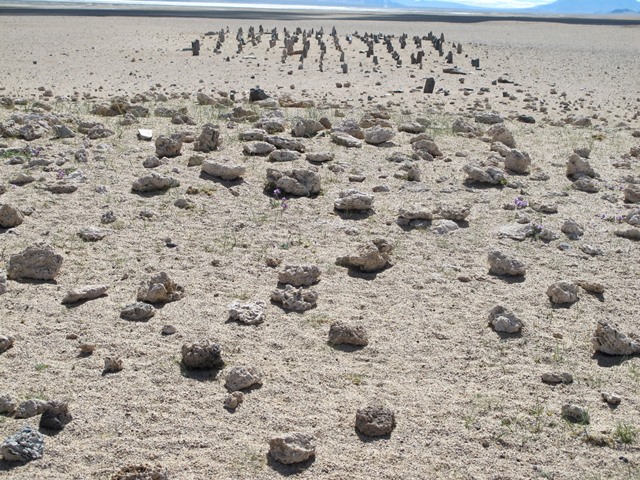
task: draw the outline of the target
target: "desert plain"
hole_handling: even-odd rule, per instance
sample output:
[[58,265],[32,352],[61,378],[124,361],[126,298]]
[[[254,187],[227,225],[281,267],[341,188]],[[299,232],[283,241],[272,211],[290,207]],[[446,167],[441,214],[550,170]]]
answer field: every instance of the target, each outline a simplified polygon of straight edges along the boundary
[[[0,205],[6,222],[0,232],[0,331],[4,347],[0,355],[0,442],[28,425],[38,430],[40,417],[19,414],[21,402],[64,403],[72,417],[59,432],[43,428],[43,455],[28,462],[0,460],[0,477],[14,479],[274,479],[636,479],[640,477],[640,314],[640,26],[499,20],[467,23],[372,15],[289,14],[283,17],[255,15],[185,18],[177,17],[0,15]],[[271,438],[296,431],[313,437],[315,451],[307,461],[286,465],[269,454]],[[355,429],[356,411],[371,406],[393,412],[396,428],[378,438]],[[54,253],[52,278],[30,278],[14,268],[20,254],[30,247]],[[183,361],[183,346],[207,341],[219,346],[223,366],[193,371]],[[259,378],[236,408],[225,408],[229,371],[248,366]],[[177,294],[157,303],[139,291],[164,271]],[[353,329],[366,346],[334,344],[327,336],[335,321]],[[615,330],[627,353],[613,356],[597,349],[604,326]],[[263,312],[252,325],[230,319],[230,307],[252,303]],[[284,287],[287,267],[313,273],[313,285]],[[62,303],[69,291],[91,285],[105,286],[97,298]],[[140,298],[153,316],[132,321],[124,311]],[[559,281],[568,302],[556,303],[546,292]],[[209,174],[227,166],[237,174],[235,180]],[[490,267],[488,259],[498,251],[508,268]],[[507,311],[497,323],[490,313],[499,305]],[[435,78],[434,93],[424,93],[426,79]],[[443,56],[432,44],[444,34]],[[105,372],[105,358],[113,359],[117,367]],[[284,291],[294,296],[292,302],[279,303]],[[199,56],[192,55],[193,40],[200,40]],[[244,43],[240,52],[236,35],[241,27]],[[249,97],[259,87],[268,98]],[[423,50],[422,65],[410,60]],[[286,41],[297,36],[287,56]],[[31,260],[51,261],[51,253]]]

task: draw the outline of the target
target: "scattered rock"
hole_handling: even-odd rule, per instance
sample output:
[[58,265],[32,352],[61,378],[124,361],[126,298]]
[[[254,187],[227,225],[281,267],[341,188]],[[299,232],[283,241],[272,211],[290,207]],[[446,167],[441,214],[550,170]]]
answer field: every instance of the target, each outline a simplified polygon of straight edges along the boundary
[[398,212],[398,216],[396,223],[401,226],[405,226],[413,228],[425,228],[430,225],[433,215],[430,209],[423,205],[415,204],[408,208],[401,207]]
[[490,273],[503,276],[523,276],[527,273],[525,267],[522,262],[499,251],[495,250],[488,253],[488,260],[490,267]]
[[43,280],[53,280],[58,274],[62,265],[63,259],[61,255],[55,253],[51,246],[44,244],[37,244],[29,247],[21,252],[10,256],[7,270],[8,278],[16,280],[24,279]]
[[541,375],[542,382],[550,384],[563,384],[568,385],[573,383],[573,378],[571,374],[565,372],[559,373],[546,372]]
[[634,338],[630,338],[619,330],[614,324],[602,320],[599,321],[592,339],[592,344],[595,350],[610,355],[631,355],[640,354],[640,342]]
[[393,249],[392,243],[382,238],[363,243],[357,248],[355,253],[344,257],[339,257],[335,263],[345,267],[358,269],[364,272],[375,272],[380,271],[392,265],[390,255]]
[[315,456],[316,444],[315,438],[311,435],[297,432],[293,432],[272,438],[269,443],[269,453],[274,460],[284,464],[291,464],[303,462]]
[[135,303],[125,306],[120,313],[120,317],[125,320],[134,321],[146,321],[153,317],[156,313],[154,307],[148,303],[140,302],[135,302]]
[[471,208],[469,205],[461,204],[441,204],[434,210],[434,215],[447,220],[451,220],[456,222],[460,222],[465,221],[471,212]]
[[89,242],[96,242],[105,238],[108,234],[108,232],[97,227],[86,227],[78,232],[78,236],[83,240]]
[[601,395],[603,400],[607,403],[612,406],[616,406],[620,404],[622,402],[622,398],[618,395],[606,392],[602,392]]
[[278,283],[287,285],[291,285],[295,287],[310,286],[319,282],[320,278],[320,270],[316,265],[288,265],[278,274]]
[[231,410],[235,410],[244,400],[244,393],[238,391],[236,392],[232,392],[225,398],[224,403],[224,407]]
[[166,190],[170,188],[178,187],[180,185],[179,181],[171,177],[160,174],[155,171],[148,176],[141,177],[135,180],[132,185],[132,191],[141,193],[148,192]]
[[506,178],[504,172],[498,168],[492,166],[482,167],[480,165],[471,163],[473,164],[467,164],[463,167],[463,171],[466,173],[468,181],[487,184],[496,185],[506,182]]
[[177,134],[170,137],[163,136],[159,136],[156,140],[155,144],[156,150],[156,155],[160,158],[166,157],[171,158],[181,155],[182,141],[182,136]]
[[425,132],[426,128],[425,126],[418,122],[405,122],[398,126],[398,132],[404,132],[412,134],[419,134]]
[[366,407],[357,411],[356,416],[355,425],[358,431],[364,435],[372,437],[384,436],[389,434],[395,429],[396,425],[395,416],[394,412],[387,408],[383,407]]
[[64,304],[69,304],[76,303],[83,300],[90,300],[95,299],[105,294],[110,287],[107,285],[91,285],[87,286],[70,290],[63,299],[62,302]]
[[0,353],[3,353],[12,348],[15,342],[15,338],[13,336],[1,335],[0,336]]
[[640,203],[640,185],[632,184],[626,186],[624,193],[624,201],[628,203]]
[[305,169],[297,169],[286,171],[282,171],[274,169],[267,169],[266,177],[267,183],[276,188],[278,188],[291,195],[300,196],[308,196],[317,195],[321,189],[321,177],[316,171]]
[[21,402],[16,408],[14,414],[15,418],[23,419],[26,418],[30,418],[40,414],[45,411],[45,409],[47,402],[43,400],[39,399],[31,399]]
[[337,321],[332,323],[329,330],[328,339],[329,343],[336,345],[344,344],[360,346],[364,346],[368,345],[368,338],[366,330],[363,325],[350,325],[341,321]]
[[66,425],[71,422],[73,418],[69,410],[67,402],[51,401],[46,404],[40,420],[39,427],[46,430],[59,431],[63,430]]
[[80,343],[79,347],[81,354],[86,355],[91,355],[96,349],[96,345],[92,343]]
[[302,312],[316,307],[318,297],[318,293],[314,289],[296,288],[291,285],[286,285],[284,289],[277,289],[272,292],[271,297],[272,301],[281,305],[283,309],[293,311]]
[[309,138],[313,137],[326,128],[318,121],[311,119],[298,119],[294,124],[291,132],[292,136],[297,137],[304,137]]
[[614,231],[614,235],[615,235],[619,237],[629,239],[629,240],[640,241],[640,229],[634,228],[631,229]]
[[17,401],[15,401],[10,395],[6,394],[1,396],[0,397],[0,414],[11,415],[14,411],[18,405]]
[[174,325],[168,324],[163,326],[161,330],[161,334],[166,336],[171,335],[177,333],[177,329]]
[[487,135],[490,137],[492,142],[499,142],[503,144],[507,147],[511,149],[516,148],[516,143],[514,138],[511,132],[503,125],[496,125],[487,130]]
[[596,193],[600,191],[600,186],[598,182],[594,179],[587,177],[583,177],[576,180],[573,184],[573,188],[579,191],[582,191],[588,193]]
[[194,150],[197,151],[207,153],[217,150],[220,144],[220,133],[217,126],[209,123],[203,125],[201,133],[194,143]]
[[247,155],[256,156],[265,156],[276,150],[275,146],[269,143],[262,141],[254,141],[243,146],[243,150]]
[[231,392],[238,391],[250,388],[255,385],[262,385],[262,376],[258,369],[252,366],[248,367],[241,366],[237,366],[230,369],[226,376],[225,387]]
[[336,131],[331,134],[331,139],[336,145],[343,146],[349,148],[362,148],[362,143],[361,141],[345,132]]
[[182,345],[182,363],[186,369],[203,370],[212,370],[224,368],[224,362],[221,356],[221,347],[207,340],[199,343],[187,344]]
[[256,325],[265,322],[265,311],[266,303],[261,301],[242,303],[238,301],[234,301],[229,306],[229,321],[236,321],[248,325]]
[[300,158],[301,154],[294,150],[290,150],[285,149],[281,150],[276,150],[270,153],[267,160],[274,162],[289,162],[297,160]]
[[169,478],[164,469],[159,466],[153,466],[145,464],[141,464],[139,465],[130,465],[123,467],[111,477],[111,480],[167,480]]
[[510,171],[520,174],[525,174],[529,173],[529,168],[531,164],[531,159],[528,153],[513,149],[511,149],[507,154],[505,158],[505,168]]
[[559,281],[549,286],[546,293],[552,304],[571,304],[578,301],[578,286],[572,282],[566,281]]
[[306,160],[313,163],[322,163],[334,160],[334,154],[330,152],[316,152],[312,153],[306,153]]
[[589,424],[590,420],[589,415],[586,409],[580,406],[573,404],[569,403],[562,405],[561,414],[562,417],[570,422],[584,424]]
[[374,126],[369,128],[364,131],[364,139],[366,143],[373,145],[379,145],[389,141],[395,136],[395,132],[389,128],[385,128],[378,126]]
[[6,293],[8,289],[6,272],[4,270],[0,269],[0,295],[2,295]]
[[44,435],[40,433],[36,430],[28,426],[24,426],[20,432],[8,437],[0,446],[0,454],[5,461],[27,462],[37,459],[42,458],[44,450],[45,439]]
[[369,194],[363,193],[353,189],[350,189],[339,192],[339,198],[334,201],[334,208],[339,211],[364,211],[372,209],[374,200],[374,196]]
[[116,356],[109,356],[104,358],[104,367],[103,372],[104,374],[109,373],[115,373],[121,371],[123,368],[123,362],[121,358]]
[[504,123],[504,119],[498,114],[494,112],[483,112],[475,115],[475,120],[477,123],[493,125],[492,124]]
[[165,272],[161,272],[154,275],[148,280],[142,283],[138,290],[137,299],[139,302],[158,303],[165,303],[180,300],[184,295],[184,289],[171,280]]
[[588,177],[595,178],[597,175],[591,166],[587,159],[581,157],[577,154],[573,153],[575,154],[571,154],[567,162],[566,169],[566,173],[567,177],[574,179],[578,179],[582,176],[586,176]]
[[491,311],[489,315],[489,323],[496,332],[507,333],[511,334],[520,332],[523,327],[523,322],[513,313],[504,307],[500,306],[496,306]]
[[246,168],[242,165],[232,163],[229,159],[225,159],[222,161],[211,161],[207,160],[202,163],[202,172],[203,172],[212,176],[220,178],[227,181],[232,181],[242,177],[246,173]]
[[590,293],[597,294],[601,294],[605,292],[605,288],[602,284],[594,282],[583,280],[577,280],[575,283],[586,291]]
[[562,224],[561,230],[568,238],[572,240],[576,240],[584,234],[584,230],[575,220],[569,219]]
[[0,228],[6,228],[4,229],[12,228],[16,227],[22,224],[24,220],[24,216],[19,210],[8,204],[4,204],[0,206]]

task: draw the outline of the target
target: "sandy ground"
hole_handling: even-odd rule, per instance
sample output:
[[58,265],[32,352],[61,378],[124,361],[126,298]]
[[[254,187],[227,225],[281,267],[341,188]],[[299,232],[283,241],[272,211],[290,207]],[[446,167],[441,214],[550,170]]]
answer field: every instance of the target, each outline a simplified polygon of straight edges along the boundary
[[[171,479],[241,478],[442,479],[640,479],[640,437],[625,444],[622,433],[640,429],[640,359],[594,355],[590,339],[599,319],[617,323],[624,332],[640,333],[640,252],[638,242],[614,236],[616,215],[626,215],[634,205],[624,204],[621,189],[640,178],[640,161],[628,154],[640,141],[631,134],[640,128],[640,28],[497,22],[477,24],[428,24],[307,18],[295,21],[0,16],[0,95],[28,102],[0,112],[1,123],[41,102],[71,119],[103,121],[115,134],[102,140],[41,138],[28,144],[43,149],[38,158],[67,161],[59,167],[0,164],[0,181],[9,188],[0,201],[31,212],[22,225],[0,234],[2,262],[35,242],[45,241],[65,258],[55,283],[8,282],[8,292],[0,297],[0,334],[15,336],[15,346],[0,355],[0,395],[68,401],[74,419],[57,435],[47,435],[44,458],[23,465],[0,461],[0,477],[15,479],[69,479],[108,478],[125,465],[148,463],[163,467]],[[387,107],[392,125],[422,117],[444,155],[433,162],[420,161],[421,183],[394,178],[400,166],[385,159],[393,152],[411,152],[408,133],[397,133],[394,146],[345,149],[322,136],[303,140],[308,151],[331,150],[340,169],[318,166],[324,187],[317,198],[293,198],[284,212],[264,191],[266,159],[244,156],[237,134],[251,124],[231,124],[222,116],[231,110],[197,105],[195,93],[236,92],[236,104],[246,106],[247,89],[256,86],[275,96],[286,94],[316,102],[311,109],[283,109],[290,125],[295,117],[359,120],[378,103]],[[136,140],[137,128],[152,128],[155,135],[199,130],[208,121],[220,124],[223,147],[206,158],[228,157],[247,166],[245,181],[232,187],[200,176],[200,168],[186,166],[194,145],[185,143],[182,155],[155,169],[179,179],[181,185],[160,195],[140,196],[130,192],[133,180],[150,172],[141,163],[155,152],[154,145]],[[490,158],[490,143],[452,134],[452,121],[486,109],[502,114],[520,149],[530,154],[534,174],[547,173],[546,182],[515,175],[519,188],[481,188],[464,184],[463,164]],[[267,52],[267,40],[236,55],[236,42],[225,42],[222,54],[213,54],[212,30],[260,25],[267,29],[337,27],[350,73],[340,74],[339,53],[329,47],[323,73],[318,70],[315,41],[301,71],[295,58],[280,64],[281,44]],[[299,315],[268,303],[266,323],[252,327],[227,322],[227,307],[233,300],[269,300],[279,269],[266,266],[267,258],[280,258],[283,264],[315,263],[322,271],[317,308]],[[182,375],[180,364],[182,344],[207,339],[220,343],[227,366],[254,365],[264,372],[263,386],[246,394],[244,403],[233,413],[223,409],[225,370],[215,377]],[[89,112],[95,102],[116,95],[131,96],[151,90],[168,95],[169,101],[143,103],[147,107],[185,107],[198,125],[181,127],[153,114],[133,126],[120,126],[121,117],[96,117]],[[164,305],[148,323],[120,320],[121,308],[134,301],[138,285],[156,271],[165,271],[187,291],[184,299]],[[442,202],[472,206],[467,225],[449,234],[401,229],[395,222],[399,207],[421,203],[433,208]],[[515,199],[558,204],[558,214],[525,213],[560,236],[552,242],[499,240],[496,230],[515,221],[515,211],[503,208]],[[352,274],[334,262],[363,241],[382,236],[395,243],[394,266],[375,275]],[[288,431],[308,432],[317,438],[316,460],[298,467],[282,467],[267,456],[269,438]],[[409,65],[412,36],[431,32],[464,46],[454,63],[469,72],[462,85],[458,76],[443,74],[444,61],[427,44],[424,69]],[[379,44],[380,70],[375,72],[363,43],[344,39],[355,31],[410,35],[400,69]],[[353,430],[356,409],[380,403],[395,411],[397,427],[389,437],[372,441]],[[574,148],[591,147],[590,163],[600,175],[601,192],[592,194],[574,190],[565,175],[565,162]],[[554,308],[544,293],[550,284],[561,279],[598,281],[607,288],[600,298],[581,291],[580,300],[569,308]],[[374,214],[364,217],[337,215],[332,206],[340,191],[351,187],[370,194],[377,185],[388,185],[388,193],[375,193]],[[370,345],[356,350],[334,348],[327,344],[328,325],[337,320],[366,325]],[[494,247],[515,256],[528,268],[523,282],[488,275],[487,252]],[[525,323],[521,336],[500,336],[487,325],[488,312],[498,303],[512,309]],[[69,288],[100,283],[111,285],[108,295],[70,308],[60,303]],[[87,179],[73,195],[53,195],[39,186],[80,169]],[[588,427],[561,419],[561,406],[569,401],[586,407],[591,418]],[[0,439],[39,421],[0,416]],[[586,229],[582,239],[570,242],[559,230],[565,220],[573,218]],[[94,225],[110,231],[106,239],[91,244],[78,238],[79,229]],[[549,386],[539,380],[544,372],[570,372],[572,385]],[[120,373],[101,375],[106,355],[120,355],[125,365]],[[421,90],[428,75],[451,94],[424,95]],[[592,127],[580,128],[561,123],[571,114],[592,117]],[[20,172],[31,173],[37,182],[18,188],[6,184]],[[600,399],[602,390],[622,396],[622,405],[613,409]],[[197,37],[204,42],[199,58],[184,50]],[[79,356],[81,340],[98,345],[92,356]],[[173,203],[184,196],[196,203],[192,210],[178,209]],[[89,163],[78,163],[73,155],[82,146],[89,152]],[[591,257],[579,250],[586,244],[602,249],[603,255]],[[0,137],[4,147],[25,146],[25,140]],[[100,226],[100,216],[111,209],[118,221]],[[159,332],[164,324],[175,325],[178,333],[165,337]],[[514,121],[520,113],[535,116],[535,125]],[[139,217],[144,208],[157,213],[150,221]],[[363,183],[348,182],[352,173],[366,176]],[[472,70],[469,59],[480,58],[482,70]],[[501,76],[517,83],[491,85]],[[628,168],[615,167],[626,154]],[[303,158],[293,166],[308,168]]]

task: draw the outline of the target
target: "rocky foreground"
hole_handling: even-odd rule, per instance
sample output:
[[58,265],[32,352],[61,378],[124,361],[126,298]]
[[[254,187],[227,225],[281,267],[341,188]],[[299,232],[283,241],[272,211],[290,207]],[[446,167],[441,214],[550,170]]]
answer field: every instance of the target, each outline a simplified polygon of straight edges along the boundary
[[[25,95],[25,86],[3,86],[0,92],[0,236],[3,262],[0,266],[0,397],[1,469],[12,478],[269,478],[293,474],[306,478],[628,478],[639,474],[640,380],[638,306],[640,302],[640,97],[638,90],[611,99],[611,112],[594,113],[596,104],[551,87],[549,91],[527,87],[484,57],[480,45],[461,43],[438,31],[415,35],[315,28],[245,26],[208,31],[176,53],[182,61],[201,57],[234,74],[249,61],[278,78],[312,69],[300,87],[201,88],[190,91],[157,83],[137,92],[130,82],[117,91],[61,93],[45,85]],[[380,80],[368,91],[358,91],[357,80],[402,71],[408,86],[389,90]]]

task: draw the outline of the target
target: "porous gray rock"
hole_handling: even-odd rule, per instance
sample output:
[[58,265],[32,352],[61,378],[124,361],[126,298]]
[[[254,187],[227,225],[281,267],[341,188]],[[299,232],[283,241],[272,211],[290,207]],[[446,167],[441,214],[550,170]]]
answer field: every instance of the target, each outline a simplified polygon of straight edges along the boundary
[[624,220],[627,224],[635,226],[640,226],[640,208],[636,208],[632,210],[624,217]]
[[337,345],[345,344],[359,346],[364,346],[368,345],[368,336],[365,328],[362,324],[353,325],[340,321],[336,321],[331,324],[328,335],[328,340],[330,344]]
[[61,268],[63,261],[63,257],[55,252],[51,246],[44,244],[37,244],[31,246],[17,254],[11,255],[8,264],[7,273],[9,279],[18,280],[24,279],[41,280],[53,280],[58,274]]
[[433,226],[433,230],[432,231],[436,234],[441,235],[445,235],[460,229],[459,225],[454,221],[446,219],[442,219],[436,221]]
[[336,132],[345,133],[357,139],[362,140],[364,139],[364,133],[358,122],[352,119],[347,119],[338,123],[333,126],[333,131]]
[[242,303],[238,301],[234,301],[228,306],[229,314],[229,320],[238,322],[247,325],[257,325],[263,323],[265,320],[265,314],[266,302],[258,301]]
[[593,294],[600,294],[604,293],[605,289],[604,285],[599,283],[585,280],[576,280],[575,283],[580,287],[586,291]]
[[160,136],[156,139],[155,146],[156,150],[156,154],[159,159],[164,157],[171,158],[181,155],[182,141],[182,135],[173,135],[170,137],[164,136]]
[[123,362],[121,358],[117,356],[108,356],[104,358],[104,364],[103,373],[114,373],[118,372],[122,370],[124,366]]
[[419,204],[415,204],[409,207],[401,207],[398,212],[398,216],[396,223],[401,226],[405,226],[413,228],[426,228],[430,223],[433,218],[431,210],[424,205]]
[[582,157],[574,153],[570,155],[570,156],[567,162],[566,169],[566,175],[573,179],[577,179],[584,176],[595,178],[597,175],[591,166],[587,159]]
[[179,181],[171,177],[154,172],[147,176],[141,177],[135,180],[132,185],[132,191],[140,193],[157,191],[166,190],[170,188],[178,187],[180,185]]
[[235,410],[244,400],[244,392],[235,391],[237,392],[232,392],[225,398],[224,403],[224,407],[231,410]]
[[218,127],[212,124],[208,123],[202,126],[202,131],[199,136],[194,143],[194,150],[199,152],[208,153],[217,150],[220,145],[220,133]]
[[68,403],[59,401],[48,401],[42,414],[39,425],[43,429],[55,431],[62,431],[66,425],[71,422],[73,418],[69,410]]
[[289,162],[294,161],[300,159],[301,153],[294,150],[283,149],[281,150],[276,150],[270,153],[267,160],[274,162]]
[[83,240],[89,242],[95,242],[99,241],[103,239],[107,236],[109,232],[94,226],[89,226],[91,227],[86,227],[82,229],[78,232],[78,236]]
[[520,332],[523,327],[523,323],[513,312],[502,306],[496,306],[491,311],[489,315],[489,323],[496,332],[505,333],[509,333],[511,334]]
[[503,144],[507,147],[512,149],[516,148],[516,142],[512,134],[503,124],[492,126],[487,132],[487,134],[490,138],[492,142],[499,142]]
[[514,149],[510,149],[505,158],[504,164],[506,169],[512,172],[520,174],[524,174],[529,173],[531,163],[531,159],[528,153]]
[[584,230],[576,221],[572,219],[567,219],[561,227],[561,231],[571,240],[576,240],[580,238],[584,234]]
[[628,203],[640,203],[640,185],[636,184],[630,184],[625,187],[624,194],[624,201]]
[[362,148],[362,142],[358,139],[352,136],[345,132],[338,131],[334,131],[331,135],[331,141],[337,145],[342,146],[349,148]]
[[560,373],[550,372],[546,372],[541,375],[542,382],[550,384],[563,384],[567,385],[573,383],[573,376],[569,373],[564,372]]
[[241,141],[263,141],[264,137],[268,134],[266,130],[257,128],[251,128],[253,129],[248,129],[240,132],[238,136]]
[[256,367],[252,366],[237,366],[230,369],[226,375],[225,384],[226,388],[231,392],[248,389],[256,385],[262,385],[262,375]]
[[622,397],[616,394],[611,393],[607,392],[602,392],[601,395],[602,399],[607,403],[612,406],[618,406],[622,401]]
[[264,141],[254,141],[243,146],[243,150],[247,155],[256,156],[265,156],[276,150],[276,147],[273,145]]
[[498,168],[493,166],[483,167],[475,163],[472,163],[464,165],[463,170],[467,176],[467,180],[471,182],[483,183],[487,184],[496,185],[504,183],[506,179],[504,172]]
[[339,198],[334,201],[334,208],[339,211],[364,211],[373,209],[374,196],[366,193],[360,192],[354,189],[350,189],[348,190],[344,190],[339,193]]
[[278,283],[291,285],[295,287],[310,286],[319,282],[321,273],[319,268],[317,266],[308,264],[302,265],[286,265],[278,275]]
[[125,320],[134,321],[144,321],[148,320],[154,316],[156,312],[154,307],[148,303],[140,302],[136,302],[126,306],[121,310],[120,317]]
[[15,342],[15,338],[12,336],[4,335],[0,335],[0,353],[3,353],[12,348]]
[[8,289],[6,272],[2,269],[0,269],[0,295],[1,295],[6,293]]
[[69,304],[76,303],[83,300],[90,300],[95,299],[103,295],[108,291],[109,287],[108,285],[91,285],[69,290],[65,296],[62,301],[63,304]]
[[246,167],[242,165],[234,163],[228,159],[222,159],[218,161],[206,160],[202,163],[201,171],[209,175],[228,181],[236,180],[243,177],[246,172]]
[[478,123],[491,125],[496,124],[503,123],[504,119],[497,113],[493,112],[483,112],[475,115],[475,121]]
[[41,458],[44,452],[45,436],[29,426],[25,425],[20,432],[8,437],[0,446],[0,455],[5,461],[14,462],[27,462]]
[[636,228],[632,228],[630,229],[622,230],[618,230],[614,231],[614,235],[618,236],[619,237],[629,239],[629,240],[640,241],[640,229]]
[[523,263],[515,258],[493,249],[488,255],[488,260],[490,267],[489,272],[495,275],[508,276],[523,276],[527,273]]
[[182,347],[182,363],[186,369],[201,370],[212,370],[224,368],[224,362],[222,358],[222,351],[219,345],[206,340],[202,342],[190,344],[184,344]]
[[138,290],[137,297],[138,302],[157,303],[165,303],[180,300],[184,295],[184,288],[174,282],[170,278],[165,271],[155,274],[148,280],[142,283]]
[[482,129],[460,117],[459,117],[454,120],[452,125],[452,129],[453,133],[461,134],[465,136],[472,137],[476,137],[482,135]]
[[376,437],[388,435],[394,430],[396,426],[395,415],[393,411],[384,407],[371,406],[357,410],[356,414],[355,425],[357,429],[361,434],[372,437]]
[[318,121],[311,119],[297,119],[294,124],[291,132],[292,136],[297,137],[304,137],[309,138],[314,136],[326,128]]
[[136,465],[127,465],[119,469],[109,480],[168,480],[169,478],[166,472],[162,467],[145,464],[140,464]]
[[38,399],[31,399],[21,402],[16,408],[14,414],[15,418],[24,419],[33,417],[40,414],[45,411],[45,408],[47,404],[46,400]]
[[404,132],[412,134],[419,134],[425,132],[426,128],[425,126],[418,122],[405,122],[398,126],[398,132]]
[[264,137],[264,141],[270,143],[278,149],[285,150],[291,150],[303,153],[306,151],[306,147],[304,143],[298,139],[294,139],[276,135],[268,135]]
[[321,189],[321,178],[317,171],[306,169],[298,169],[283,171],[272,169],[267,169],[266,176],[266,181],[275,188],[278,188],[291,195],[300,196],[308,196],[317,195]]
[[560,305],[565,304],[571,304],[578,301],[578,287],[575,283],[564,280],[552,284],[548,288],[546,292],[551,302],[551,303]]
[[301,287],[297,288],[287,284],[283,289],[277,289],[272,292],[271,297],[272,301],[281,305],[283,309],[292,311],[303,312],[316,307],[318,298],[318,293],[314,289]]
[[589,424],[590,422],[588,411],[583,407],[575,404],[568,403],[561,406],[561,416],[565,419],[571,422],[576,423],[585,424]]
[[364,130],[364,139],[366,143],[373,145],[379,145],[389,141],[395,137],[395,132],[390,128],[385,128],[377,125]]
[[442,203],[438,205],[434,211],[434,215],[447,220],[451,220],[457,222],[465,221],[470,214],[471,213],[471,209],[470,205],[464,204],[452,204]]
[[411,139],[412,150],[420,157],[426,160],[430,161],[437,157],[442,157],[443,154],[437,145],[432,138],[425,134],[421,134]]
[[4,204],[0,206],[0,228],[6,228],[4,229],[12,228],[16,227],[22,224],[24,220],[24,216],[19,210],[12,206],[8,204]]
[[615,324],[600,320],[592,337],[592,344],[595,350],[610,355],[633,355],[640,354],[640,342],[635,337],[631,338],[620,331]]
[[375,272],[380,271],[392,265],[390,255],[393,249],[393,244],[386,239],[380,238],[363,243],[359,245],[354,253],[344,257],[339,257],[336,263],[345,267],[358,269],[364,272]]
[[298,432],[293,432],[271,438],[269,442],[269,453],[272,458],[277,461],[284,464],[292,464],[304,462],[315,456],[316,448],[316,440],[312,435]]
[[14,411],[18,405],[17,401],[9,394],[4,395],[0,396],[0,414],[4,414],[11,415]]
[[315,152],[311,153],[306,153],[306,160],[312,163],[322,163],[334,160],[335,157],[333,153],[329,152]]
[[582,177],[573,182],[573,187],[574,189],[588,193],[596,193],[600,191],[600,187],[599,183],[595,179],[587,177]]

